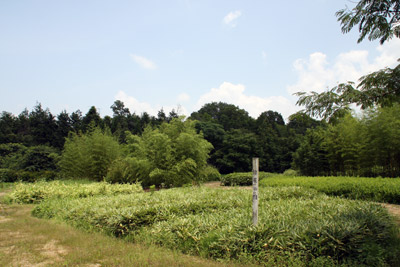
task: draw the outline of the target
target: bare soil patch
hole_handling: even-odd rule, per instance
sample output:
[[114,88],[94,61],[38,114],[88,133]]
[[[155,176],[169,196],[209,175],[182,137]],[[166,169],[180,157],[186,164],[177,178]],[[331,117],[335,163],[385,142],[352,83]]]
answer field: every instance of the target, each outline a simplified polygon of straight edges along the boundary
[[383,203],[381,205],[388,209],[389,213],[393,215],[395,218],[398,225],[400,226],[400,205],[391,204]]

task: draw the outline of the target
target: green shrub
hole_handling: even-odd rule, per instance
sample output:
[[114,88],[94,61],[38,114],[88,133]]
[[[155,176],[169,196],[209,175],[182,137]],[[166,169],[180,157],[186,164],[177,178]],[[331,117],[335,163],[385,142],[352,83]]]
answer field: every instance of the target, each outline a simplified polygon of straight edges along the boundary
[[204,176],[203,180],[204,182],[213,181],[220,181],[221,177],[221,175],[218,170],[218,169],[210,165],[208,165],[202,170],[201,175],[203,178]]
[[110,132],[106,130],[104,131],[99,128],[94,128],[85,134],[79,134],[71,133],[66,140],[59,164],[63,175],[69,178],[87,178],[97,181],[101,181],[107,174],[108,169],[114,161],[121,156],[122,149],[117,140],[112,136]]
[[284,171],[282,175],[285,176],[298,176],[298,172],[296,170],[290,169],[288,169]]
[[38,172],[28,171],[18,171],[17,173],[18,177],[18,181],[27,182],[31,182],[31,183],[36,181],[39,180],[39,174]]
[[211,150],[212,146],[209,142],[205,140],[201,134],[197,134],[194,126],[194,122],[190,120],[185,120],[185,122],[182,117],[174,119],[170,122],[161,124],[159,128],[155,129],[147,126],[141,137],[127,133],[127,139],[129,154],[134,160],[132,166],[137,179],[146,187],[153,185],[159,186],[164,185],[167,187],[175,187],[190,183],[198,183],[202,181],[204,169],[207,165],[208,154]]
[[143,192],[142,187],[138,184],[126,185],[118,184],[113,185],[105,182],[91,183],[83,183],[67,181],[54,181],[48,182],[40,181],[35,183],[17,183],[13,190],[8,196],[8,202],[13,203],[38,203],[43,200],[55,198],[59,199],[62,198],[84,198],[92,196],[101,195],[133,194]]
[[396,204],[400,204],[400,178],[369,178],[347,177],[286,177],[279,175],[261,181],[259,186],[272,187],[298,186],[312,188],[329,195],[361,200],[366,200]]
[[59,175],[60,174],[56,171],[48,170],[44,170],[46,171],[41,171],[39,174],[39,179],[41,179],[47,181],[51,181],[56,179]]
[[120,158],[114,161],[110,166],[108,170],[107,175],[104,180],[111,183],[133,183],[137,182],[137,178],[138,176],[134,168],[135,162],[134,163],[135,160],[131,158],[127,157],[128,158]]
[[[248,186],[252,185],[252,179],[253,175],[252,172],[235,172],[237,173],[226,174],[228,175],[223,175],[221,178],[221,185],[228,186]],[[259,172],[259,180],[261,180],[265,178],[269,177],[273,174],[266,172]]]
[[9,169],[0,169],[0,182],[14,182],[18,180],[17,172],[15,170]]
[[57,163],[59,159],[59,155],[57,149],[44,145],[27,147],[21,144],[9,143],[11,144],[0,144],[0,168],[6,168],[21,171],[39,172],[49,170],[54,172],[57,168]]

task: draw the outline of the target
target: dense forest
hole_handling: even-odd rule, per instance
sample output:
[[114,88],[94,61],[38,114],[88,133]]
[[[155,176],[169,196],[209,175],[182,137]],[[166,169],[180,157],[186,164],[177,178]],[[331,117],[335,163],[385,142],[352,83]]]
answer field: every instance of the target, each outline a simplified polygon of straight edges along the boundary
[[[80,110],[68,114],[66,110],[55,116],[48,109],[44,109],[41,104],[37,104],[32,111],[25,110],[17,116],[5,111],[0,115],[0,138],[1,168],[32,171],[53,170],[58,170],[58,158],[63,150],[66,139],[73,134],[84,134],[96,128],[107,131],[121,144],[128,144],[127,134],[141,136],[147,127],[158,128],[164,123],[169,123],[174,119],[178,119],[178,114],[173,110],[167,115],[163,110],[159,111],[156,117],[143,112],[140,116],[130,112],[121,101],[116,100],[111,107],[114,115],[101,118],[94,105],[84,116]],[[217,168],[222,174],[240,171],[250,171],[251,157],[258,156],[261,160],[260,167],[262,171],[275,172],[282,172],[291,167],[292,159],[292,153],[299,147],[301,140],[307,129],[316,127],[322,123],[302,113],[292,115],[287,125],[279,113],[272,111],[263,112],[257,119],[250,117],[248,112],[234,105],[214,102],[204,105],[198,112],[193,112],[187,120],[194,120],[197,133],[201,132],[205,139],[211,143],[213,147],[210,152],[209,163]],[[34,160],[42,162],[30,162]]]
[[[64,175],[89,176],[97,180],[102,180],[110,170],[115,171],[110,179],[115,182],[131,182],[143,175],[152,176],[154,181],[148,178],[148,185],[168,182],[154,178],[159,176],[170,177],[169,184],[179,184],[183,182],[172,182],[174,176],[191,177],[199,176],[200,166],[217,169],[220,174],[251,171],[251,157],[260,157],[260,171],[281,173],[289,169],[294,169],[301,175],[337,175],[398,177],[400,173],[400,106],[396,104],[380,108],[371,108],[356,116],[349,111],[342,112],[341,116],[330,120],[316,120],[302,111],[291,115],[286,124],[280,113],[272,111],[265,111],[256,119],[249,116],[248,112],[234,105],[220,102],[208,103],[187,118],[181,118],[173,109],[168,115],[161,109],[155,117],[145,113],[137,115],[126,108],[123,102],[116,100],[111,107],[114,115],[101,117],[93,105],[84,116],[80,110],[68,114],[65,110],[56,116],[38,104],[31,111],[25,110],[17,116],[5,111],[0,114],[0,165],[2,180],[13,180],[15,176],[23,180],[35,180],[38,172],[46,178],[54,178],[63,170]],[[133,164],[137,168],[128,175],[126,170],[116,178],[115,173]],[[98,163],[87,163],[79,174],[77,166],[89,158]],[[146,151],[150,146],[155,153],[144,152],[139,155],[139,151]],[[174,131],[187,136],[178,138]],[[192,166],[191,170],[183,170],[183,166]],[[98,156],[91,156],[84,151],[90,151]],[[171,169],[177,170],[174,175],[170,174]],[[194,151],[185,150],[184,146],[189,147]],[[121,176],[133,176],[130,178],[117,178]],[[157,168],[158,174],[150,171]],[[156,166],[151,162],[162,162]],[[201,143],[203,136],[207,143]],[[187,160],[194,159],[195,163]]]

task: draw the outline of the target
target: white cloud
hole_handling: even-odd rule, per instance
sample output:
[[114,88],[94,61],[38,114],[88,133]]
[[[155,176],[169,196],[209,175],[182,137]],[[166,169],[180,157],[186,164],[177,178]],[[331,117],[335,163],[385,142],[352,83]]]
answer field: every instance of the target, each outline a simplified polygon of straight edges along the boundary
[[236,85],[228,82],[224,82],[217,88],[213,88],[207,93],[201,96],[196,105],[197,110],[201,108],[205,104],[213,102],[223,102],[236,105],[245,110],[254,118],[256,118],[263,112],[268,110],[272,110],[281,113],[284,118],[288,117],[292,114],[299,110],[289,99],[282,96],[275,96],[263,98],[262,97],[247,95],[245,93],[245,86],[240,84]]
[[178,102],[186,102],[190,100],[190,96],[189,95],[185,93],[181,93],[178,97]]
[[223,22],[224,24],[232,27],[236,27],[237,23],[237,19],[242,15],[241,11],[238,10],[236,11],[231,12],[224,17]]
[[142,67],[142,68],[147,69],[153,70],[157,68],[156,64],[150,60],[144,57],[138,55],[132,54],[130,54],[130,56],[136,63]]
[[362,76],[386,67],[391,67],[395,65],[400,55],[400,39],[395,39],[377,48],[379,55],[371,61],[368,59],[369,53],[364,50],[355,50],[339,54],[332,63],[327,60],[327,56],[321,52],[317,52],[310,55],[308,59],[298,59],[292,64],[298,75],[298,81],[294,84],[287,87],[288,92],[291,94],[302,91],[308,92],[312,91],[321,92],[340,83],[349,81],[358,82],[359,78]]
[[135,98],[131,96],[130,96],[123,91],[121,90],[116,94],[115,99],[116,100],[121,100],[130,111],[140,115],[144,112],[146,112],[151,115],[156,116],[157,116],[158,110],[159,112],[162,108],[167,115],[168,115],[170,111],[175,110],[178,114],[179,115],[186,115],[188,114],[187,109],[177,104],[178,105],[166,105],[168,106],[155,105],[145,102],[141,102]]
[[135,112],[136,114],[140,114],[144,112],[146,112],[153,115],[157,114],[157,109],[152,107],[151,104],[145,102],[141,102],[135,98],[126,94],[124,91],[119,91],[115,97],[115,100],[121,100],[125,105],[125,106],[129,108],[131,112]]

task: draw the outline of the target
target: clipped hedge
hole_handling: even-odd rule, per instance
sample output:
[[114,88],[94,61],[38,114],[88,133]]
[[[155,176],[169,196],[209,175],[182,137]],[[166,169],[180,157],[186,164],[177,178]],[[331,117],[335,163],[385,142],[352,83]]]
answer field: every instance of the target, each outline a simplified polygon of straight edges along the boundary
[[[237,173],[226,174],[228,175],[223,175],[221,178],[221,185],[226,186],[248,186],[252,185],[252,176],[253,176],[252,172],[235,172]],[[259,180],[269,177],[273,175],[272,173],[264,172],[259,172]]]

